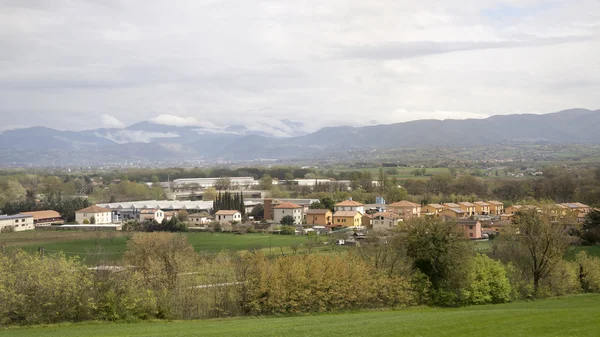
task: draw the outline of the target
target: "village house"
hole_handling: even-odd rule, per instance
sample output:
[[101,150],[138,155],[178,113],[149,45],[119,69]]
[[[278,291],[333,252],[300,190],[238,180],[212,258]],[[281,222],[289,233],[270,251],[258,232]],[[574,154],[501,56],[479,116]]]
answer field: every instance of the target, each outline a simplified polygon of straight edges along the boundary
[[155,221],[158,223],[162,223],[162,222],[164,218],[164,213],[162,210],[158,209],[146,209],[139,212],[138,219],[141,222],[151,221]]
[[448,209],[449,208],[456,208],[460,209],[461,208],[459,204],[453,203],[449,202],[451,203],[446,203],[442,204],[444,207]]
[[83,224],[87,221],[91,224],[112,224],[112,213],[110,209],[104,208],[95,205],[76,211],[76,222],[79,224]]
[[55,224],[64,224],[64,220],[61,215],[57,212],[53,210],[40,210],[42,211],[22,212],[20,214],[33,216],[34,226],[45,226]]
[[465,237],[469,239],[481,239],[482,237],[482,228],[481,223],[477,220],[456,220],[457,224],[463,227],[465,233]]
[[466,211],[460,208],[445,208],[441,213],[442,216],[449,218],[457,219],[461,219],[466,217]]
[[403,200],[387,205],[386,210],[392,212],[394,212],[399,215],[406,220],[415,217],[420,217],[421,213],[421,205],[409,201]]
[[325,226],[331,224],[332,218],[332,212],[328,209],[308,209],[305,213],[306,224],[311,225]]
[[513,205],[511,206],[510,206],[505,209],[505,213],[508,214],[514,214],[519,211],[523,209],[523,205]]
[[362,226],[362,215],[359,211],[353,210],[355,211],[336,211],[333,217],[333,226],[356,227]]
[[292,216],[294,220],[294,224],[302,224],[303,214],[303,207],[297,204],[289,202],[285,202],[274,207],[273,208],[273,221],[277,223],[281,223],[281,220],[286,216]]
[[242,219],[241,211],[240,213],[238,210],[220,210],[215,213],[215,220],[222,224],[228,224],[234,222],[240,222]]
[[359,212],[363,215],[365,213],[364,208],[364,204],[354,201],[350,199],[338,203],[334,205],[334,209],[336,212],[341,211],[355,211]]
[[188,222],[193,225],[199,226],[209,224],[211,221],[211,217],[210,217],[205,213],[194,213],[196,214],[192,214],[188,215]]
[[574,212],[587,213],[591,211],[591,207],[581,203],[575,202],[577,203],[565,203],[559,204],[566,207],[570,210]]
[[7,231],[20,231],[31,230],[35,229],[34,223],[34,219],[32,215],[20,214],[14,215],[0,215],[0,232]]
[[392,229],[398,225],[402,220],[399,214],[392,212],[387,211],[383,212],[380,212],[373,215],[372,222],[372,230],[388,230]]
[[422,215],[433,216],[439,217],[442,213],[445,208],[443,205],[439,204],[429,204],[427,205],[422,207],[421,212]]
[[494,221],[490,223],[488,227],[491,229],[492,229],[497,232],[500,232],[506,229],[511,223],[511,221],[509,220],[503,220],[499,221]]
[[370,229],[372,228],[372,223],[373,215],[375,214],[370,214],[366,213],[362,215],[361,223],[362,225],[363,226]]
[[490,215],[490,204],[487,203],[482,201],[478,201],[473,203],[475,206],[475,212],[480,215]]
[[498,216],[504,213],[504,205],[502,202],[496,201],[487,201],[487,202],[489,205],[490,215],[493,215]]
[[459,202],[459,207],[465,211],[467,216],[472,216],[476,215],[476,205],[470,202]]

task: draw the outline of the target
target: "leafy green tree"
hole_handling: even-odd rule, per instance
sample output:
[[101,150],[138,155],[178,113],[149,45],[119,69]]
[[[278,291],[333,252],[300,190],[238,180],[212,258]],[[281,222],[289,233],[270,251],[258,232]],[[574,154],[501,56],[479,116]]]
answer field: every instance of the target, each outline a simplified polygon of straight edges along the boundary
[[600,242],[600,210],[594,209],[586,215],[582,228],[581,233],[581,238],[591,243],[595,243]]
[[423,217],[412,219],[406,222],[402,228],[400,243],[405,245],[406,253],[412,262],[413,269],[425,275],[431,283],[432,291],[432,299],[435,304],[452,306],[461,304],[464,300],[463,293],[468,285],[469,274],[474,254],[473,246],[464,236],[462,229],[453,222],[446,222],[434,217]]
[[294,220],[293,216],[289,215],[286,215],[281,219],[280,224],[286,226],[292,226],[295,224],[295,220]]
[[250,217],[251,216],[256,220],[260,220],[264,219],[264,208],[263,204],[257,204],[252,210],[250,213]]
[[295,227],[290,225],[285,225],[281,227],[281,234],[286,235],[294,235],[295,233]]

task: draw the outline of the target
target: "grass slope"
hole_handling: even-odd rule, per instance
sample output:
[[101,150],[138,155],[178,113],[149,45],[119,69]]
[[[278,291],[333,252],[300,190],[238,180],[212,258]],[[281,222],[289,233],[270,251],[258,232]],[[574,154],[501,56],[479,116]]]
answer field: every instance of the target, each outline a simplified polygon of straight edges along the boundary
[[[48,232],[32,231],[29,238],[24,232],[3,234],[0,243],[4,242],[7,246],[23,248],[28,251],[37,251],[40,246],[44,247],[46,253],[50,254],[62,251],[69,256],[79,255],[85,262],[94,263],[101,256],[106,261],[118,261],[126,250],[127,237],[122,233],[115,233],[115,237],[109,238],[107,233],[97,232],[71,232],[65,235],[60,235],[55,232]],[[282,248],[285,252],[289,252],[289,247],[295,244],[303,244],[308,242],[309,237],[305,236],[281,235],[251,234],[239,235],[223,233],[212,234],[208,233],[184,233],[196,251],[215,253],[225,250],[238,251],[253,249],[261,249],[268,253],[270,247],[273,254],[279,254]]]
[[450,336],[501,336],[522,337],[541,336],[600,336],[600,294],[591,294],[531,302],[521,302],[509,304],[478,306],[456,309],[422,309],[394,310],[279,318],[239,318],[198,321],[150,322],[127,324],[93,323],[71,324],[0,330],[0,336],[23,337],[33,336],[60,337],[157,336],[242,336],[246,337],[281,336],[291,337],[298,336],[433,336],[437,337]]

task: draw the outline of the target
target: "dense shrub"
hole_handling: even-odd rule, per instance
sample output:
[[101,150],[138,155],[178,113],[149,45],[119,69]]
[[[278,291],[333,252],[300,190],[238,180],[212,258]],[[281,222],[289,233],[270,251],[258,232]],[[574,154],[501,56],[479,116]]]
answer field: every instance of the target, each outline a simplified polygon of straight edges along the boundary
[[466,296],[464,304],[475,304],[504,303],[510,301],[511,290],[511,286],[506,274],[506,271],[501,262],[493,260],[484,255],[479,255],[474,259],[469,278],[468,285],[465,290]]
[[576,255],[575,262],[575,266],[577,274],[582,291],[587,292],[600,292],[600,258],[590,256],[586,251],[581,251]]
[[255,315],[334,311],[339,310],[388,306],[403,306],[413,304],[415,300],[408,281],[400,276],[389,277],[369,266],[359,259],[313,255],[297,255],[282,257],[272,261],[260,254],[246,254],[240,262],[245,267],[240,269],[239,280],[246,280],[241,290],[242,305],[245,313]]

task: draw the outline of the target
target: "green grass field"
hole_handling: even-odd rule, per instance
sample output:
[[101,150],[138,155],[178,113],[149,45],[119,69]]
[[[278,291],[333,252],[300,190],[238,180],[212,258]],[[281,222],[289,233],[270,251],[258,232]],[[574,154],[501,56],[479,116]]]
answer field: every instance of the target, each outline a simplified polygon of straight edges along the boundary
[[456,309],[420,308],[401,310],[390,310],[292,317],[242,318],[218,319],[199,321],[124,323],[108,323],[100,322],[77,324],[68,324],[34,327],[0,329],[0,336],[23,337],[35,336],[58,337],[84,336],[89,337],[128,336],[227,336],[261,337],[266,336],[359,336],[363,337],[378,336],[453,336],[522,337],[541,336],[600,336],[600,294],[591,294],[545,300],[496,305],[476,306]]
[[[0,234],[0,242],[10,247],[18,247],[28,251],[36,251],[42,246],[47,254],[62,252],[69,256],[80,256],[84,262],[94,264],[100,260],[105,261],[116,261],[121,258],[126,249],[127,238],[126,233],[115,233],[112,239],[107,232],[67,232],[34,231],[30,232]],[[301,245],[307,243],[312,239],[307,236],[252,234],[241,235],[222,233],[213,234],[207,233],[185,233],[190,243],[196,251],[201,252],[216,253],[222,251],[262,250],[266,253],[278,254],[291,252],[291,246],[295,244]]]

